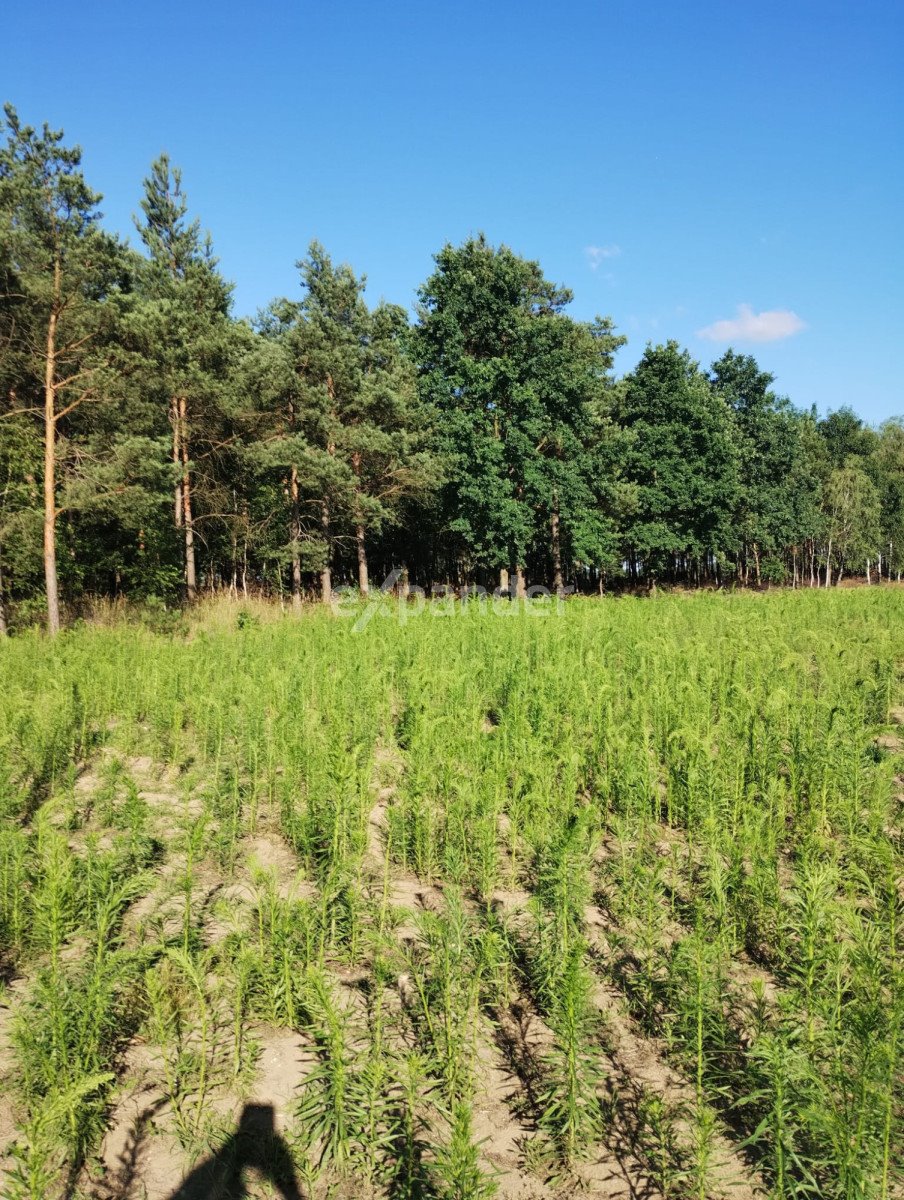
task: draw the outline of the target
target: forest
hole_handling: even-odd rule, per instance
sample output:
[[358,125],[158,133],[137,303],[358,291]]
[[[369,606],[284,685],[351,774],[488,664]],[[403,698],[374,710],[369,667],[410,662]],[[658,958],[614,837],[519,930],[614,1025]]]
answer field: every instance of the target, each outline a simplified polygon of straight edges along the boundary
[[0,148],[0,631],[46,620],[51,633],[99,596],[168,603],[216,592],[275,596],[292,605],[348,585],[365,593],[392,573],[422,587],[500,587],[517,596],[530,584],[586,592],[666,586],[829,586],[855,574],[869,582],[899,578],[904,555],[904,425],[897,419],[871,429],[847,406],[823,416],[794,408],[752,356],[729,350],[705,369],[674,341],[647,346],[635,368],[617,379],[613,360],[624,339],[609,316],[581,322],[568,314],[571,291],[546,279],[539,264],[478,236],[442,247],[417,295],[414,321],[400,303],[364,301],[365,279],[313,241],[299,262],[299,294],[275,300],[251,320],[235,318],[210,237],[190,210],[179,169],[161,155],[136,193],[136,246],[103,228],[99,197],[81,173],[81,152],[50,127],[30,128],[7,104]]

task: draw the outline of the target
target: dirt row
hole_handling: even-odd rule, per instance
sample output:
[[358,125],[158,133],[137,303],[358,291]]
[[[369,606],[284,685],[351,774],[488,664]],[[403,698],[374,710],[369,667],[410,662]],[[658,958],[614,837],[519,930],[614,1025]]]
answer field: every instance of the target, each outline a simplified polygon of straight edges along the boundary
[[[519,995],[504,1010],[482,1015],[473,1131],[485,1170],[496,1180],[500,1200],[547,1200],[579,1188],[592,1197],[659,1197],[650,1169],[643,1114],[651,1096],[657,1098],[674,1128],[680,1151],[687,1154],[693,1134],[688,1114],[694,1099],[692,1086],[667,1062],[664,1047],[638,1029],[617,989],[600,974],[592,995],[605,1036],[600,1055],[605,1083],[600,1099],[612,1119],[603,1140],[568,1179],[557,1178],[544,1157],[536,1123],[536,1094],[553,1036],[527,995]],[[184,1152],[175,1132],[158,1058],[153,1048],[137,1038],[127,1046],[117,1066],[118,1083],[103,1142],[80,1182],[83,1193],[99,1200],[192,1200],[192,1183],[183,1188],[185,1177],[210,1181]],[[255,895],[254,872],[267,872],[280,896],[314,897],[314,886],[301,877],[297,857],[278,832],[277,819],[261,811],[256,832],[241,839],[234,873],[228,879],[203,860],[195,872],[195,904],[205,943],[212,946],[245,923]],[[247,1032],[257,1049],[254,1074],[240,1094],[226,1089],[212,1092],[210,1105],[225,1131],[240,1129],[249,1111],[272,1124],[272,1133],[290,1138],[298,1090],[317,1058],[312,1040],[302,1032],[256,1023]],[[394,914],[394,935],[402,943],[418,938],[417,913],[444,906],[443,889],[394,872],[384,853],[387,818],[405,763],[392,744],[376,748],[363,883]],[[123,927],[128,940],[173,938],[182,920],[178,884],[186,863],[170,852],[154,870],[153,886],[130,906]],[[130,778],[153,812],[156,834],[168,843],[183,825],[201,815],[201,802],[186,795],[175,774],[142,757],[131,757],[125,763]],[[721,1194],[740,1200],[765,1194],[765,1189],[726,1131],[716,1133],[714,1180]],[[16,1070],[9,1041],[10,1022],[29,980],[13,980],[0,1011],[0,1083]],[[586,926],[593,957],[608,953],[609,917],[594,904],[587,909]],[[502,889],[493,896],[495,906],[516,925],[529,900],[528,893]],[[0,1089],[0,1148],[14,1141],[16,1125],[10,1087]],[[76,789],[87,801],[100,785],[102,762],[83,772]],[[351,1006],[361,1001],[356,979],[338,971],[334,980]],[[391,1003],[405,1006],[407,982],[400,975]]]

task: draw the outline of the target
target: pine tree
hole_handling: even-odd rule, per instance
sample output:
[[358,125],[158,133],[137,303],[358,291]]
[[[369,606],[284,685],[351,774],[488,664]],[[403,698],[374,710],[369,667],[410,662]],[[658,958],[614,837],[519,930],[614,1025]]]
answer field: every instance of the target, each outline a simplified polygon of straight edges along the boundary
[[[219,274],[209,238],[202,236],[199,220],[190,220],[179,168],[171,168],[168,156],[162,154],[152,165],[141,203],[143,219],[135,222],[149,256],[139,276],[143,302],[131,321],[130,335],[145,361],[145,384],[159,393],[168,413],[174,481],[173,521],[183,540],[184,579],[188,600],[194,599],[198,591],[197,540],[199,493],[213,491],[217,479],[210,460],[228,439],[224,431],[224,384],[229,375],[232,330],[229,319],[230,289]],[[205,460],[204,489],[198,487],[199,461]]]
[[[316,241],[300,265],[305,295],[297,306],[282,302],[271,311],[270,329],[288,354],[293,373],[292,384],[282,383],[282,459],[290,450],[288,486],[291,504],[293,593],[301,563],[297,552],[304,525],[307,563],[319,567],[322,599],[330,601],[333,565],[340,538],[354,538],[360,592],[366,595],[369,585],[367,538],[397,520],[404,502],[428,489],[436,469],[425,443],[425,419],[418,399],[413,368],[405,352],[407,321],[401,308],[382,303],[370,312],[363,298],[365,282],[346,265],[336,266]],[[285,372],[276,367],[276,374],[285,380]]]
[[77,474],[81,466],[76,455],[68,455],[68,440],[89,406],[103,403],[107,395],[111,335],[120,314],[117,297],[123,286],[123,254],[120,245],[100,229],[99,196],[88,187],[80,170],[81,149],[63,146],[63,133],[44,126],[41,132],[22,124],[14,108],[7,104],[2,128],[7,142],[0,149],[0,234],[5,251],[6,319],[12,330],[4,350],[5,374],[18,376],[21,391],[7,380],[4,419],[37,418],[42,446],[42,550],[48,630],[53,635],[61,628],[57,544],[61,508],[60,473],[70,468]]
[[281,569],[288,562],[293,606],[298,610],[302,602],[302,578],[305,567],[320,567],[320,543],[311,538],[303,523],[300,469],[310,451],[300,426],[301,385],[289,338],[299,317],[299,303],[279,299],[263,312],[256,321],[257,338],[243,365],[243,391],[254,398],[253,412],[248,414],[243,450],[247,470],[251,476],[251,502],[256,514],[260,540],[266,539],[267,517],[274,517],[278,532],[257,550],[271,555]]

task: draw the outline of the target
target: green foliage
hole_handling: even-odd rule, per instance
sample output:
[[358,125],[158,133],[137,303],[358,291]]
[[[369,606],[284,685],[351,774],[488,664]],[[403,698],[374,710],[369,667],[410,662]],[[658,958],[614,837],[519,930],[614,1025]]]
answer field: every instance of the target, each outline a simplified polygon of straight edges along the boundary
[[[324,1192],[355,1179],[402,1196],[489,1194],[497,1182],[483,1138],[489,1094],[524,1136],[523,1167],[571,1187],[593,1178],[594,1161],[629,1144],[668,1195],[720,1196],[732,1171],[747,1170],[777,1195],[888,1200],[899,1182],[902,1013],[899,762],[887,721],[899,696],[904,645],[898,592],[874,590],[575,601],[546,621],[505,605],[505,617],[471,605],[442,620],[432,607],[402,623],[377,617],[358,633],[326,610],[295,622],[248,604],[256,619],[236,629],[238,607],[174,635],[137,622],[77,627],[53,642],[32,633],[4,644],[0,720],[0,948],[14,980],[11,1093],[18,1122],[15,1195],[50,1194],[95,1153],[136,1036],[164,1106],[159,1119],[193,1156],[223,1142],[223,1103],[255,1086],[257,1047],[276,1032],[299,1058],[290,1134],[301,1173]],[[487,1065],[507,1073],[504,1097],[488,1092]],[[161,783],[138,782],[134,770],[158,762]],[[256,862],[249,847],[266,837],[273,863]]]
[[368,591],[373,580],[492,587],[513,570],[516,592],[533,583],[600,592],[606,583],[718,585],[828,584],[852,573],[882,580],[897,576],[904,552],[904,475],[899,424],[872,431],[847,407],[819,419],[772,392],[773,377],[752,358],[729,349],[706,373],[674,342],[648,347],[635,368],[615,383],[613,358],[624,341],[608,317],[580,323],[567,314],[571,291],[546,279],[540,264],[479,236],[441,248],[421,289],[414,328],[399,305],[364,303],[365,279],[314,242],[300,262],[302,297],[276,300],[251,323],[231,317],[231,292],[198,219],[190,216],[180,172],[164,153],[151,164],[140,201],[141,255],[103,231],[96,194],[81,174],[81,154],[57,132],[28,126],[7,106],[0,150],[0,635],[30,625],[55,571],[71,616],[79,616],[90,595],[196,599],[202,589],[291,594],[296,609],[314,583],[326,601],[338,585]]
[[648,347],[640,363],[628,377],[620,399],[619,420],[630,436],[624,467],[626,478],[637,486],[637,515],[624,532],[630,554],[644,564],[645,573],[654,577],[663,573],[672,554],[698,560],[705,556],[720,556],[737,547],[734,518],[739,496],[739,452],[732,436],[731,412],[721,393],[713,390],[695,362],[672,341],[664,346]]
[[544,555],[550,540],[546,531],[553,513],[561,518],[572,560],[598,563],[609,546],[610,529],[597,503],[596,454],[605,437],[603,397],[614,352],[624,340],[614,335],[608,319],[581,326],[563,313],[572,293],[544,279],[538,263],[524,260],[504,246],[494,250],[482,236],[458,247],[446,246],[436,256],[436,271],[420,290],[420,318],[415,341],[425,397],[441,414],[440,443],[450,469],[444,497],[449,531],[457,536],[470,564],[490,568],[523,567],[536,545]]
[[294,567],[293,589],[297,589],[301,571],[329,571],[339,538],[353,536],[357,549],[359,584],[367,590],[367,544],[385,527],[398,523],[405,504],[424,495],[435,482],[436,463],[427,441],[427,414],[417,399],[413,366],[405,351],[407,322],[403,309],[383,302],[370,311],[363,298],[365,282],[346,265],[335,266],[323,247],[315,241],[299,265],[305,295],[300,303],[277,300],[258,322],[264,344],[251,371],[252,385],[260,390],[261,402],[254,419],[265,437],[261,447],[248,446],[248,462],[266,478],[282,478],[287,501],[283,527],[289,538],[280,555]]
[[[795,410],[753,358],[729,351],[705,372],[674,342],[648,347],[634,371],[612,382],[618,337],[609,318],[577,323],[539,264],[477,237],[439,251],[412,328],[398,305],[364,303],[364,278],[313,242],[301,266],[302,299],[274,301],[252,326],[230,316],[231,292],[166,155],[152,164],[141,202],[141,256],[106,234],[79,156],[55,130],[26,127],[7,106],[0,149],[0,635],[0,758],[0,966],[11,1017],[8,1086],[17,1132],[7,1190],[13,1198],[72,1194],[88,1176],[134,1044],[146,1045],[165,1127],[192,1157],[224,1142],[223,1113],[254,1085],[258,1044],[276,1031],[305,1047],[290,1131],[298,1166],[312,1188],[365,1186],[400,1197],[490,1197],[498,1188],[481,1135],[488,1063],[513,1081],[495,1116],[519,1125],[523,1165],[570,1186],[594,1186],[590,1161],[631,1148],[665,1196],[720,1196],[737,1166],[774,1197],[890,1200],[900,1183],[902,1014],[900,738],[903,615],[897,590],[574,602],[541,622],[519,603],[404,603],[407,583],[494,584],[497,570],[594,591],[626,571],[629,584],[828,584],[855,573],[888,582],[904,562],[904,434],[897,420],[872,431],[848,408],[822,418]],[[291,621],[256,599],[349,583],[366,590],[370,570],[397,581],[399,622],[361,604],[352,623],[325,611]],[[31,630],[52,591],[51,542],[73,628],[54,642]],[[190,598],[228,589],[237,603],[183,613],[171,603],[184,587]],[[136,764],[151,762],[164,780],[158,793]]]
[[480,1166],[477,1149],[473,1144],[471,1131],[472,1119],[469,1105],[462,1099],[454,1104],[449,1143],[440,1149],[437,1156],[436,1173],[439,1183],[437,1194],[445,1200],[489,1200],[497,1194],[498,1184]]

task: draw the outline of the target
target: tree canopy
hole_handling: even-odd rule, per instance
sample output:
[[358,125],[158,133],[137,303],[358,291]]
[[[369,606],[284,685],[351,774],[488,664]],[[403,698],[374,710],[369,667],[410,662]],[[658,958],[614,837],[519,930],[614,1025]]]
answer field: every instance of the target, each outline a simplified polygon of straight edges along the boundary
[[753,357],[730,349],[706,369],[675,341],[646,346],[635,368],[616,380],[615,355],[625,341],[609,316],[576,320],[569,288],[547,278],[540,264],[480,235],[440,248],[411,315],[395,302],[365,300],[366,279],[314,241],[301,258],[298,294],[276,299],[252,322],[237,319],[208,234],[191,210],[180,170],[162,154],[138,189],[137,248],[104,229],[98,195],[83,177],[80,151],[55,130],[27,127],[9,105],[0,128],[0,632],[44,614],[51,632],[90,595],[193,599],[204,590],[267,591],[301,603],[306,593],[329,600],[335,588],[408,578],[422,585],[501,586],[516,595],[535,583],[588,590],[657,584],[828,585],[854,573],[872,580],[899,577],[904,543],[904,424],[895,420],[873,430],[849,407],[825,415],[798,410]]

